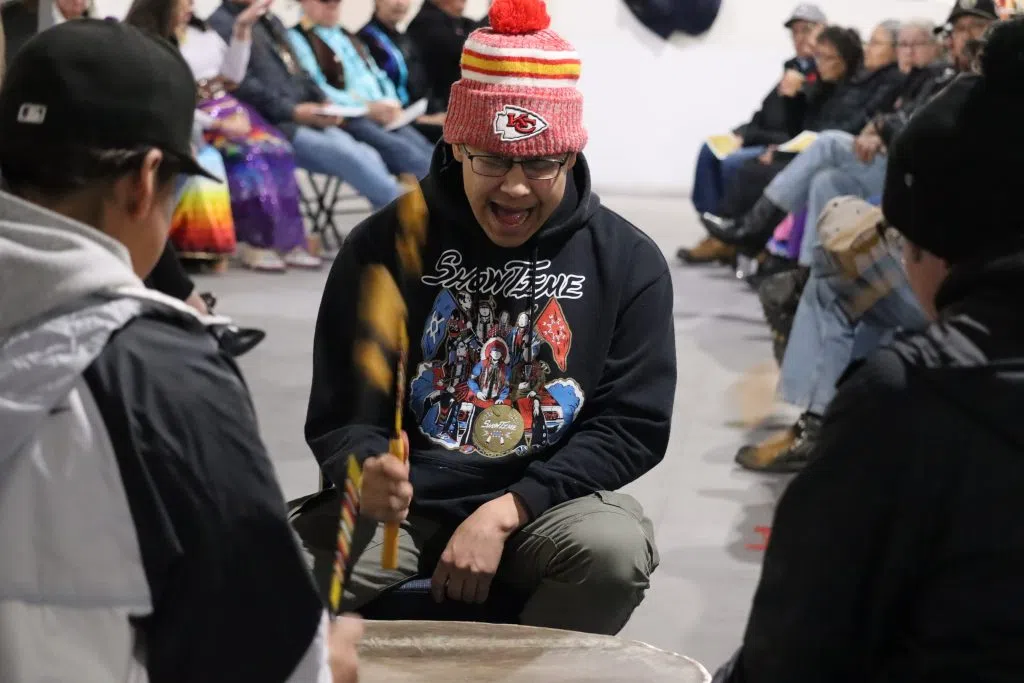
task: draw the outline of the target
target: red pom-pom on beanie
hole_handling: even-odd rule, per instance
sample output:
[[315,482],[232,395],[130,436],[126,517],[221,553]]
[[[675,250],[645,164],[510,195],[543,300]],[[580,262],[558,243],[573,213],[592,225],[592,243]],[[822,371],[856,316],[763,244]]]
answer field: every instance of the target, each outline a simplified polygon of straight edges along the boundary
[[490,27],[495,33],[509,35],[518,35],[532,33],[549,28],[551,20],[546,10],[546,3],[542,0],[494,0],[489,12]]

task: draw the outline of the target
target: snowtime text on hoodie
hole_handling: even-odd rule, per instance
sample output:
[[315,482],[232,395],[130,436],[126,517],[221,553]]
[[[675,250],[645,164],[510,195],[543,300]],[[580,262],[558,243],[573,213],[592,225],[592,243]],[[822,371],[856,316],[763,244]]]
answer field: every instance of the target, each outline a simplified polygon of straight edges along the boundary
[[[458,523],[484,503],[512,491],[535,518],[555,505],[603,490],[615,490],[646,473],[662,459],[668,443],[676,379],[672,281],[664,256],[648,236],[606,207],[592,191],[589,167],[580,153],[558,208],[526,245],[505,249],[491,242],[474,217],[465,194],[462,171],[448,144],[440,143],[422,187],[429,211],[428,239],[422,251],[424,271],[416,281],[399,282],[407,298],[409,350],[403,423],[410,437],[410,480],[414,489],[411,511]],[[398,226],[395,203],[358,225],[347,238],[327,280],[315,332],[313,379],[305,435],[328,480],[343,485],[348,454],[362,458],[387,452],[395,399],[368,389],[353,361],[353,342],[361,325],[357,313],[361,272],[368,264],[383,263],[399,280],[394,243]]]

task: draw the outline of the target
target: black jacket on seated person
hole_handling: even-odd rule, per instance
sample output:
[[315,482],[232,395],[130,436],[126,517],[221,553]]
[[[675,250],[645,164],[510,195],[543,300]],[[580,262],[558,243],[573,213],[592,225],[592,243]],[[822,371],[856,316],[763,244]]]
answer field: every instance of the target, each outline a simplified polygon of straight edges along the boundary
[[[788,131],[786,106],[783,96],[778,93],[778,84],[776,84],[763,100],[761,106],[748,123],[734,130],[734,133],[742,137],[745,146],[757,146],[778,145],[792,138]],[[784,70],[795,70],[804,74],[808,84],[813,83],[818,79],[813,59],[803,59],[794,57],[784,63]]]
[[[301,67],[291,48],[284,25],[275,15],[267,14],[253,25],[250,57],[245,78],[233,94],[240,100],[250,105],[271,124],[292,139],[298,127],[293,120],[293,111],[296,105],[309,102],[326,102],[326,96],[307,73]],[[224,2],[208,19],[208,24],[229,44],[236,18],[247,6],[230,1]]]
[[894,63],[872,72],[862,70],[849,79],[838,82],[817,82],[809,85],[795,97],[785,98],[787,113],[787,129],[791,138],[803,131],[841,130],[854,134],[859,133],[875,114],[892,110],[894,104],[900,93],[905,77]]
[[30,7],[22,0],[13,0],[4,4],[0,13],[2,18],[5,41],[5,63],[9,65],[22,45],[38,32],[38,10],[34,4]]
[[[852,134],[858,134],[875,113],[890,111],[901,90],[905,77],[893,64],[873,72],[862,71],[849,80],[836,83],[818,81],[807,85],[797,97],[781,97],[785,104],[787,119],[785,141],[804,131],[842,130]],[[765,165],[755,158],[743,164],[729,184],[720,203],[719,215],[736,219],[750,211],[772,179],[794,158],[793,154],[776,152],[771,164]]]
[[[929,101],[958,75],[956,70],[946,62],[919,69],[919,77],[916,90],[910,92],[908,87],[894,111],[876,115],[873,120],[875,127],[887,148],[888,148],[916,111]],[[913,76],[913,71],[908,80]]]
[[1024,479],[1024,422],[1020,418],[1024,387],[1024,251],[955,266],[936,297],[941,319],[922,331],[902,336],[847,373],[824,419],[816,458],[789,486],[778,505],[759,584],[740,654],[715,680],[730,683],[826,682],[833,683],[1016,683],[1024,679]]
[[[12,0],[3,4],[0,14],[2,21],[4,37],[5,64],[10,64],[14,56],[27,41],[38,33],[39,16],[38,9],[39,0]],[[91,12],[87,9],[83,17],[89,17]]]
[[447,99],[432,94],[427,69],[419,49],[410,36],[386,25],[375,16],[357,33],[370,50],[376,64],[386,73],[400,94],[404,91],[408,100],[402,104],[409,105],[425,97],[428,101],[427,114],[439,113],[447,110]]
[[466,17],[455,17],[442,10],[431,0],[424,0],[421,9],[408,26],[407,33],[417,47],[426,67],[432,95],[438,99],[442,112],[447,110],[451,86],[461,78],[461,66],[462,48],[469,34],[484,24]]

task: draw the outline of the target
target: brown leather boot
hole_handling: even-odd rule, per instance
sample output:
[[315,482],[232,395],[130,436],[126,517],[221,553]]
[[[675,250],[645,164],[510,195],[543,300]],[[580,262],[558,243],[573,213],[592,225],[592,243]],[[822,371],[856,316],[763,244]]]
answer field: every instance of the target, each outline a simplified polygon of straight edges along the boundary
[[733,264],[736,254],[736,247],[727,245],[715,238],[708,236],[692,248],[680,248],[677,253],[677,257],[686,264],[701,264],[717,262],[727,265]]
[[737,452],[735,460],[741,467],[753,471],[775,473],[791,473],[801,471],[813,457],[821,425],[821,417],[811,413],[804,413],[794,425],[786,430],[771,436],[758,444],[745,446]]
[[745,469],[756,471],[763,471],[771,467],[772,463],[784,452],[794,445],[799,435],[798,426],[794,426],[770,436],[756,444],[741,447],[735,456],[735,462]]

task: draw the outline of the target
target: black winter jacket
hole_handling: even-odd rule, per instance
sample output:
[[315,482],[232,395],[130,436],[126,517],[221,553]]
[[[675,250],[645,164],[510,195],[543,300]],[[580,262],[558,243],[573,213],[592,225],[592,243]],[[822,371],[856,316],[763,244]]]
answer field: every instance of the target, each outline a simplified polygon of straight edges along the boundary
[[787,106],[787,128],[791,138],[803,131],[841,130],[854,134],[858,134],[876,113],[891,111],[899,94],[905,77],[894,64],[872,72],[862,70],[847,80],[839,82],[819,82],[811,84],[795,97],[784,99]]
[[780,501],[743,645],[731,674],[719,673],[728,683],[955,683],[1006,683],[1024,681],[1024,524],[1024,422],[1020,418],[1024,388],[1024,251],[985,262],[955,267],[936,297],[941,319],[920,332],[905,334],[848,373],[824,419],[817,458],[794,480]]
[[461,78],[461,61],[462,49],[468,35],[483,24],[466,17],[453,17],[439,8],[430,0],[425,0],[419,12],[408,26],[407,34],[415,44],[426,68],[426,72],[432,97],[436,98],[441,110],[446,110],[451,86]]
[[942,63],[920,70],[916,89],[901,96],[895,111],[876,115],[874,119],[875,127],[886,146],[890,146],[895,138],[903,129],[913,114],[946,86],[957,75],[957,71],[950,65]]
[[[787,123],[787,109],[783,96],[778,93],[778,84],[776,84],[763,100],[761,107],[753,116],[750,121],[733,131],[744,139],[744,146],[777,145],[791,139]],[[808,85],[818,80],[813,60],[804,60],[795,57],[784,63],[784,70],[794,69],[805,75]]]

